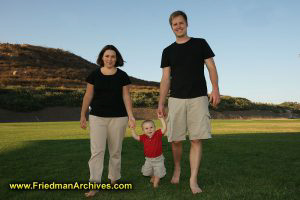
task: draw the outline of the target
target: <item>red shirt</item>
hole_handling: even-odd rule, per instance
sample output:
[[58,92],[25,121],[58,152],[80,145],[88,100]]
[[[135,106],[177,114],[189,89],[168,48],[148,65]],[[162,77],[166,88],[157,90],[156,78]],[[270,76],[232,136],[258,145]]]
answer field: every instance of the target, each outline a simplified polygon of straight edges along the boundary
[[145,134],[140,135],[140,142],[144,144],[144,153],[145,157],[152,158],[154,158],[160,156],[162,153],[162,137],[163,135],[160,128],[159,130],[155,131],[155,132],[151,138]]

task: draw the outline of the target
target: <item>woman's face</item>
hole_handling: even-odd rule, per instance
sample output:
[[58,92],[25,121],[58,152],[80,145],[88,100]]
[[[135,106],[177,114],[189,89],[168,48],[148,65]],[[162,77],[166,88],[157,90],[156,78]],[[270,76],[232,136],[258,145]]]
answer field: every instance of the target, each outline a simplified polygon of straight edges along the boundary
[[106,50],[103,55],[102,60],[103,58],[104,67],[109,67],[107,68],[115,67],[117,57],[116,59],[116,52],[112,50]]

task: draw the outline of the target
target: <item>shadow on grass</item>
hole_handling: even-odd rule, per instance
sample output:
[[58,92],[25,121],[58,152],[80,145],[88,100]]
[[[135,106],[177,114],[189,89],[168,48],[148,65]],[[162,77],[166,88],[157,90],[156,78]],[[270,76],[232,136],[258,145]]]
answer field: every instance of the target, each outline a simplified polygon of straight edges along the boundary
[[[299,195],[299,185],[300,161],[299,157],[300,147],[300,133],[278,133],[254,134],[214,135],[211,140],[204,141],[203,155],[200,172],[199,183],[205,192],[201,195],[201,199],[293,199]],[[0,196],[6,199],[12,198],[17,199],[63,199],[67,198],[82,199],[84,191],[74,191],[70,190],[58,191],[41,190],[37,191],[16,191],[9,190],[9,183],[30,183],[34,181],[49,183],[55,182],[59,183],[88,182],[89,172],[87,163],[90,157],[89,140],[51,140],[29,141],[25,143],[23,148],[10,151],[0,154],[1,187]],[[177,186],[169,184],[172,174],[173,166],[171,146],[164,137],[163,144],[163,150],[166,158],[165,163],[167,170],[167,175],[162,179],[158,190],[152,189],[149,179],[141,175],[140,170],[144,160],[142,145],[130,138],[125,138],[123,145],[122,158],[122,182],[131,183],[135,189],[127,191],[101,191],[101,198],[118,199],[198,199],[200,195],[192,196],[189,187],[189,142],[185,141],[183,145],[182,170],[181,183]],[[107,183],[108,152],[106,150],[104,171],[102,177],[103,183]]]

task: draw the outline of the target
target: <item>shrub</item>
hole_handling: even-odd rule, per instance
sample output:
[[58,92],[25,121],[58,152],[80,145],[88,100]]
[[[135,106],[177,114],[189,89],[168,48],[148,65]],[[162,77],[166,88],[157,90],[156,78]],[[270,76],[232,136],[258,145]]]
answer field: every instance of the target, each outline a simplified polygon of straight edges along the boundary
[[26,112],[30,111],[39,110],[46,107],[57,106],[80,106],[83,98],[84,92],[83,90],[71,89],[50,88],[42,87],[35,88],[27,87],[29,88],[23,87],[16,87],[12,88],[5,88],[0,89],[0,108],[16,111]]
[[[31,87],[9,86],[11,87],[0,88],[0,108],[22,112],[28,112],[42,109],[46,107],[59,106],[71,106],[69,107],[81,106],[85,90],[76,88],[50,87],[43,86],[35,87]],[[218,111],[231,110],[235,111],[242,110],[269,110],[278,113],[283,113],[287,110],[290,110],[295,113],[300,113],[300,104],[296,102],[285,102],[279,105],[262,103],[254,103],[247,99],[238,97],[236,98],[228,96],[221,96],[221,102],[217,108],[212,108],[210,105],[210,109]],[[133,107],[138,107],[157,108],[159,96],[159,89],[143,89],[136,89],[131,91],[131,95]],[[168,98],[167,97],[166,103],[167,105]]]

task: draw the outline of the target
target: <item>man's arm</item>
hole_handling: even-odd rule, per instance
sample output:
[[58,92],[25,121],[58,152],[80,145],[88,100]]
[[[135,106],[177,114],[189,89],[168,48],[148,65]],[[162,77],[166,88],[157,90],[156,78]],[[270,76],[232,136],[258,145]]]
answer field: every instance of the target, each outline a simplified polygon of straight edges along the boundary
[[220,96],[218,84],[218,76],[216,66],[214,61],[213,58],[207,58],[209,59],[205,59],[205,63],[209,72],[210,79],[212,84],[212,91],[210,95],[210,101],[212,104],[212,106],[216,107],[220,102]]
[[157,113],[159,118],[160,117],[164,117],[166,115],[164,107],[165,101],[169,91],[170,87],[170,78],[171,68],[169,67],[164,67],[163,70],[162,78],[160,84],[160,94],[158,108]]
[[165,135],[165,134],[167,130],[167,128],[165,120],[163,117],[159,118],[159,120],[160,120],[162,125],[162,129],[161,130],[163,135]]
[[130,131],[131,129],[131,134],[134,139],[138,141],[140,141],[140,136],[136,134],[135,129],[131,128]]

